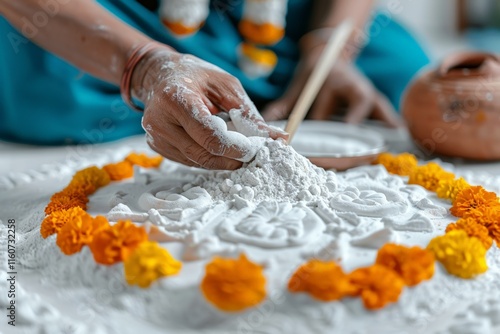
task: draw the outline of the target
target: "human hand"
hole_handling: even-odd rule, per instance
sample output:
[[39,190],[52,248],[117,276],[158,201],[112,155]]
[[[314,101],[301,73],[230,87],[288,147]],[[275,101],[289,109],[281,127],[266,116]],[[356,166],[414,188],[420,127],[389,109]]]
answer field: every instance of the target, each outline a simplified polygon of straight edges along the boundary
[[[328,120],[341,104],[347,104],[348,109],[344,120],[349,123],[359,123],[364,119],[371,116],[386,122],[390,126],[396,127],[402,125],[400,120],[387,98],[377,90],[370,81],[349,62],[342,60],[337,63],[330,72],[309,113],[310,118],[318,120]],[[263,113],[264,118],[269,121],[287,118],[304,87],[324,47],[316,47],[306,53],[300,64],[289,88],[285,94],[279,99],[267,106]]]
[[[248,135],[255,135],[287,139],[288,135],[279,129],[267,125],[237,79],[217,67],[190,55],[183,55],[166,48],[152,53],[140,63],[134,72],[132,80],[133,94],[144,102],[145,108],[142,124],[147,134],[148,143],[152,149],[169,159],[186,165],[211,169],[236,169],[254,157],[256,149]],[[233,119],[245,128],[246,134],[228,130],[226,123],[223,119],[215,115],[222,111],[230,112]]]

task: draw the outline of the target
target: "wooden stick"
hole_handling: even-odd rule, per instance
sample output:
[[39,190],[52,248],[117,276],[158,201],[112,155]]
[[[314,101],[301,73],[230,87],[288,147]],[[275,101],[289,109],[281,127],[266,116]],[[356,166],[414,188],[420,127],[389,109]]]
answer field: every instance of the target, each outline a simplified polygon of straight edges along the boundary
[[300,125],[316,97],[345,45],[353,30],[353,25],[351,21],[347,20],[342,23],[339,27],[334,30],[318,61],[316,66],[307,81],[305,86],[296,103],[291,113],[286,126],[285,131],[289,133],[289,143],[291,142],[297,129]]

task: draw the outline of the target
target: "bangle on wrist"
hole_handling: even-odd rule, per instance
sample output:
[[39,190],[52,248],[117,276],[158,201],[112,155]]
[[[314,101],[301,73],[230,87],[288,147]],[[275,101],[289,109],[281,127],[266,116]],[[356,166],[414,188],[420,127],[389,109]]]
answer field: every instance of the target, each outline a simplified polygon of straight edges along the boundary
[[131,55],[127,61],[124,71],[122,75],[120,86],[121,96],[124,102],[131,108],[136,111],[143,112],[144,108],[138,106],[134,102],[132,96],[132,78],[134,71],[141,60],[150,52],[154,50],[160,49],[164,49],[166,47],[160,43],[154,42],[148,42],[137,47],[132,51]]

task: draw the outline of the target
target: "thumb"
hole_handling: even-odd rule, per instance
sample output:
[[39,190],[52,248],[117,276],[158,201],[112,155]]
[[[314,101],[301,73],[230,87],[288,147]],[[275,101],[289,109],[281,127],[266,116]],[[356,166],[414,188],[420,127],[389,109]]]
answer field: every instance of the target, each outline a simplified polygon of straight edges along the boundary
[[237,131],[248,137],[252,136],[269,137],[273,139],[283,138],[283,139],[288,140],[288,134],[279,128],[266,124],[266,123],[249,97],[242,87],[238,86],[234,86],[217,95],[220,96],[224,96],[224,98],[214,102],[219,105],[228,112],[232,122]]
[[382,93],[378,93],[376,97],[373,115],[374,118],[384,121],[387,125],[394,128],[403,127],[404,123],[403,122],[389,101]]
[[285,119],[287,118],[291,111],[292,102],[286,97],[275,101],[267,105],[262,113],[263,118],[267,121],[275,121]]

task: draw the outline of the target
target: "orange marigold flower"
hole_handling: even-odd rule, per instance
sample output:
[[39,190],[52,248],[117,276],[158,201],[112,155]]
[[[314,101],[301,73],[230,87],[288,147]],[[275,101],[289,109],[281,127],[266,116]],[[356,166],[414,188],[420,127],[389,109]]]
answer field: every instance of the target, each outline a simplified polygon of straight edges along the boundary
[[126,161],[123,161],[118,163],[105,165],[103,168],[112,180],[115,181],[126,179],[132,177],[134,173],[133,166],[130,162]]
[[405,246],[388,243],[379,249],[376,260],[376,264],[384,266],[396,272],[404,281],[407,286],[414,286],[425,280],[430,279],[434,273],[434,257],[432,253],[419,247],[405,247]]
[[480,209],[474,209],[469,211],[464,214],[464,218],[472,218],[476,220],[480,224],[488,228],[489,229],[491,225],[500,224],[500,206],[495,205],[487,207]]
[[67,255],[71,255],[80,251],[81,251],[82,247],[91,243],[95,234],[101,230],[109,227],[109,223],[104,216],[98,216],[93,218],[89,215],[84,216],[78,216],[74,219],[66,223],[59,231],[56,242],[63,253]]
[[486,191],[482,186],[474,186],[467,188],[458,193],[451,209],[450,210],[453,215],[457,217],[472,216],[473,214],[477,214],[484,210],[488,207],[496,207],[500,208],[500,203],[495,193]]
[[140,244],[124,262],[124,270],[127,283],[131,285],[137,285],[142,288],[148,288],[153,282],[162,277],[173,275],[177,274],[181,269],[182,263],[173,258],[169,252],[154,242],[147,241]]
[[494,240],[495,240],[496,244],[500,247],[500,223],[498,223],[490,225],[489,229],[488,229],[490,237]]
[[480,210],[477,209],[471,210],[464,215],[464,218],[468,218],[473,219],[479,224],[487,228],[489,232],[490,237],[496,241],[497,245],[500,244],[500,206],[493,206],[491,207],[487,207]]
[[488,268],[486,261],[486,250],[481,241],[474,237],[469,237],[467,233],[463,230],[455,230],[449,232],[442,236],[435,237],[428,245],[427,249],[434,253],[436,258],[446,269],[451,274],[463,278],[472,278],[479,274],[484,273]]
[[51,201],[56,200],[61,197],[67,196],[81,199],[87,202],[88,202],[88,198],[86,194],[85,189],[78,187],[75,185],[73,186],[69,186],[65,187],[62,191],[58,192],[51,196]]
[[120,221],[114,225],[102,230],[94,235],[92,242],[89,246],[97,263],[109,265],[125,260],[139,244],[148,240],[148,237],[146,231],[143,227],[138,227],[129,221]]
[[82,216],[89,216],[86,212],[79,207],[75,207],[67,210],[57,211],[46,217],[43,221],[41,225],[40,231],[43,238],[46,238],[51,235],[58,233],[63,226],[69,222]]
[[266,22],[267,23],[257,23],[247,19],[242,19],[239,24],[239,30],[244,37],[250,42],[255,44],[266,45],[273,45],[281,40],[285,33],[285,29],[281,26]]
[[367,309],[373,310],[382,308],[387,304],[398,300],[404,286],[404,281],[397,273],[390,269],[379,264],[375,264],[369,267],[359,268],[348,275],[351,284],[355,286],[357,290],[355,294],[361,296],[363,303]]
[[446,171],[439,165],[436,163],[432,162],[425,165],[417,167],[410,175],[408,183],[411,184],[417,184],[431,191],[436,191],[439,185],[439,182],[443,180],[450,180],[455,178],[454,174]]
[[86,210],[88,201],[88,197],[80,193],[74,192],[64,191],[64,190],[60,192],[53,195],[49,203],[45,209],[45,212],[48,216],[54,212],[67,210],[75,207],[79,207],[83,210]]
[[395,174],[403,176],[407,176],[411,174],[418,165],[418,161],[416,157],[412,154],[407,153],[403,153],[399,155],[393,155],[389,153],[381,153],[377,158],[374,164],[381,164],[386,168],[389,173]]
[[109,184],[110,180],[109,176],[104,170],[99,168],[95,166],[92,166],[79,171],[73,176],[73,177],[68,187],[74,187],[79,188],[85,191],[86,195],[90,195],[98,189]]
[[224,311],[239,311],[258,304],[266,297],[266,280],[261,266],[248,260],[243,253],[238,259],[225,259],[218,257],[214,258],[206,267],[206,272],[201,285],[201,289],[206,299],[217,308]]
[[137,165],[146,168],[156,168],[160,166],[163,160],[163,157],[159,156],[159,155],[151,157],[150,157],[143,153],[142,154],[132,153],[125,158],[125,161],[127,161],[133,165]]
[[292,292],[307,292],[315,298],[322,301],[329,301],[338,300],[346,296],[353,295],[356,291],[347,278],[341,267],[334,262],[324,262],[319,260],[313,259],[300,267],[292,276],[288,284],[288,290]]
[[97,188],[94,184],[88,183],[79,183],[71,181],[66,188],[65,188],[59,193],[72,194],[74,195],[72,196],[78,196],[82,197],[82,196],[86,197],[91,194],[95,192]]
[[461,177],[457,179],[451,180],[441,180],[436,191],[438,198],[448,199],[454,201],[458,193],[467,188],[471,186],[466,180]]
[[456,230],[462,230],[466,232],[469,237],[474,237],[480,240],[485,248],[488,249],[491,247],[493,241],[489,234],[488,228],[480,224],[473,218],[463,218],[454,223],[450,223],[446,229],[446,233]]

